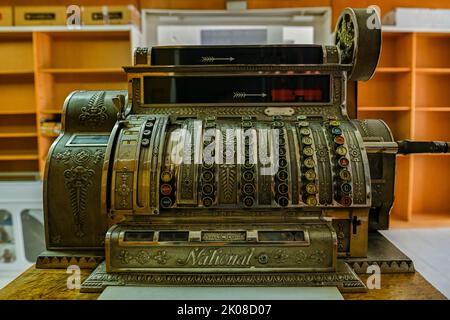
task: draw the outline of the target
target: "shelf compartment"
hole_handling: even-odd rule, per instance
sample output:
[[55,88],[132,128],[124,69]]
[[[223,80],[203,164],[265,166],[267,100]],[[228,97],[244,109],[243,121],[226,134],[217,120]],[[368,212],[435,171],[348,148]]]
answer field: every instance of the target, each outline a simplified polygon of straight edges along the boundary
[[15,113],[29,113],[33,108],[35,111],[35,91],[33,74],[22,76],[17,75],[5,77],[0,77],[0,97],[2,97],[2,103],[0,107],[0,113],[10,114]]
[[418,213],[434,213],[432,214],[447,212],[450,219],[450,202],[448,198],[450,194],[450,171],[447,169],[450,168],[450,157],[445,156],[414,155],[412,183],[413,188],[412,195],[413,195],[412,216]]
[[410,219],[410,203],[409,199],[410,195],[408,188],[410,181],[411,157],[402,157],[397,156],[396,168],[394,201],[393,208],[391,214],[400,220],[407,221]]
[[441,74],[446,75],[450,75],[450,68],[417,68],[416,71],[417,73],[424,74],[435,74],[439,75]]
[[63,104],[68,94],[76,90],[127,90],[127,81],[126,74],[86,74],[82,73],[78,74],[46,74],[42,73],[38,75],[38,82],[42,84],[42,88],[38,93],[38,97],[40,105],[39,112],[47,114],[54,114],[61,113],[62,111]]
[[446,141],[450,141],[450,129],[449,125],[450,121],[450,112],[437,112],[417,111],[415,117],[415,122],[414,139],[419,140],[431,140]]
[[20,161],[14,160],[5,160],[0,162],[0,180],[33,180],[37,179],[39,172],[38,173],[39,168],[38,161],[35,159],[27,160],[29,159],[25,159]]
[[383,106],[359,106],[358,109],[358,111],[410,111],[412,107],[408,106],[387,106],[389,107]]
[[426,34],[417,34],[416,47],[417,48],[416,65],[417,68],[450,68],[450,61],[449,57],[450,47],[450,34]]
[[11,33],[13,34],[0,33],[0,74],[22,72],[26,69],[28,73],[34,69],[33,62],[33,49],[32,34],[31,33]]
[[393,135],[396,140],[401,140],[405,139],[410,138],[410,121],[411,112],[406,111],[400,112],[371,111],[358,110],[358,118],[363,119],[380,119],[384,120],[392,131]]
[[38,53],[37,58],[37,65],[39,69],[73,69],[118,68],[131,64],[131,57],[130,36],[129,32],[58,32],[50,33],[43,32],[41,33],[35,33],[35,44]]
[[362,82],[358,84],[358,89],[359,105],[367,107],[376,107],[381,106],[385,107],[406,106],[411,106],[411,72],[406,73],[378,73],[368,82]]
[[46,69],[40,69],[39,71],[44,73],[59,74],[120,74],[125,72],[122,68],[48,68]]
[[411,72],[412,69],[409,67],[379,67],[376,69],[376,73],[404,73]]
[[426,108],[428,107],[437,108],[441,107],[446,108],[450,108],[450,76],[445,74],[418,74],[416,77],[416,108]]
[[20,139],[23,140],[19,142],[15,139],[0,139],[0,161],[37,160],[39,159],[37,148],[37,143],[36,139]]
[[412,67],[412,34],[408,33],[400,33],[382,32],[382,47],[379,64],[380,68],[388,67],[389,68],[395,67],[410,68]]
[[0,138],[27,137],[34,137],[37,135],[36,124],[36,120],[35,115],[3,115],[0,119]]

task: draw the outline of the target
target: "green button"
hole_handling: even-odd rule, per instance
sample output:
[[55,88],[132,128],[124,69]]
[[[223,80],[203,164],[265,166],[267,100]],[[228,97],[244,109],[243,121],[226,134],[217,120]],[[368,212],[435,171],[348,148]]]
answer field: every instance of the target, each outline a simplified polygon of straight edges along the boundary
[[336,127],[340,126],[340,121],[334,120],[332,120],[329,122],[330,126]]

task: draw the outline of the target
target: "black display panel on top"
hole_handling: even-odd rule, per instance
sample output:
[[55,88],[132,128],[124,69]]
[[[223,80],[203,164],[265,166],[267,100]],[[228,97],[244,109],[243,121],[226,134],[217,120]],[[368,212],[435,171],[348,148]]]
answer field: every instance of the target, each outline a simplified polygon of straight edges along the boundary
[[246,45],[224,46],[216,45],[218,46],[182,46],[184,47],[169,46],[153,47],[151,53],[151,65],[197,65],[232,64],[323,64],[323,50],[321,45],[270,45],[266,46],[254,45]]
[[201,76],[161,77],[150,76],[144,77],[144,104],[203,103],[268,103],[285,102],[328,103],[330,99],[330,75],[297,75],[295,76],[270,76],[206,77]]

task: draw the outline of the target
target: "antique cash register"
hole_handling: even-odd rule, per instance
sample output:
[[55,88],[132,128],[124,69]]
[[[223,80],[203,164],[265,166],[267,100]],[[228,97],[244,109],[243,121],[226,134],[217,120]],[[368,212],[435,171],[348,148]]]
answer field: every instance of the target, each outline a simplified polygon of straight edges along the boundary
[[[334,45],[189,46],[140,48],[135,51],[134,66],[123,67],[128,76],[128,91],[77,91],[70,94],[64,103],[63,132],[50,148],[45,172],[44,201],[47,251],[40,255],[36,263],[39,268],[64,268],[70,265],[96,268],[82,286],[82,291],[98,291],[109,285],[270,286],[336,286],[342,291],[364,291],[365,287],[356,274],[353,262],[369,264],[369,232],[388,228],[389,213],[393,203],[396,153],[448,152],[448,142],[396,142],[386,123],[381,120],[353,120],[356,94],[356,81],[368,81],[375,71],[381,48],[381,34],[378,17],[372,9],[346,9],[338,20]],[[401,259],[395,265],[408,271],[411,265]],[[376,19],[371,29],[369,19]]]

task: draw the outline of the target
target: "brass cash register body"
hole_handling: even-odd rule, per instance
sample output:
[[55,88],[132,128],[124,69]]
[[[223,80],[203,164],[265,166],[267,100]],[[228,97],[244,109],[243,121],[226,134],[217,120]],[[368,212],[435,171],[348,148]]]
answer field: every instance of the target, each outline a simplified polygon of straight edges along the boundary
[[85,291],[99,290],[108,284],[191,285],[332,285],[344,290],[365,290],[364,285],[344,259],[367,258],[369,230],[388,229],[389,214],[393,201],[396,144],[390,130],[382,120],[351,120],[347,114],[348,102],[356,92],[348,89],[358,80],[368,80],[376,69],[381,43],[380,29],[368,29],[365,22],[374,12],[364,9],[346,9],[338,22],[335,45],[223,46],[203,47],[197,46],[140,48],[135,51],[135,65],[124,68],[128,75],[129,91],[77,91],[68,96],[64,104],[63,131],[49,151],[44,188],[47,251],[38,258],[38,267],[58,267],[74,264],[92,266],[105,259],[83,285]]

